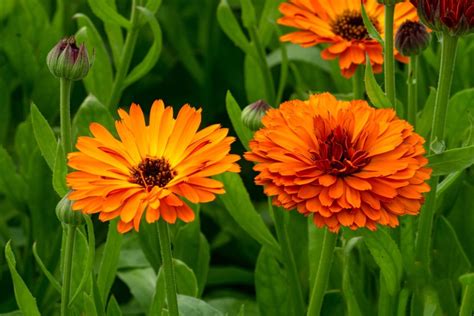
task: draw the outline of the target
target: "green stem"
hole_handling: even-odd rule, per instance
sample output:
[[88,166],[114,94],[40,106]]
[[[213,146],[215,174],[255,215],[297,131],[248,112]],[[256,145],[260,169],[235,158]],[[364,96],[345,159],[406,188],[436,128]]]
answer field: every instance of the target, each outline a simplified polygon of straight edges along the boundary
[[360,100],[364,99],[364,92],[365,94],[364,85],[364,67],[361,65],[359,65],[356,70],[355,74],[352,78],[354,99],[356,100]]
[[410,298],[411,292],[409,289],[405,288],[400,292],[399,297],[397,311],[397,316],[403,316],[407,315],[407,310]]
[[122,52],[121,53],[120,62],[117,68],[117,72],[114,80],[111,93],[109,99],[107,103],[108,108],[114,109],[117,106],[124,88],[123,83],[125,79],[128,72],[138,36],[139,32],[139,23],[138,16],[136,8],[136,0],[133,0],[132,4],[131,13],[131,26],[127,34]]
[[265,51],[261,43],[255,26],[248,28],[250,37],[255,46],[257,54],[259,66],[260,66],[264,82],[265,88],[265,94],[267,98],[267,102],[272,106],[275,106],[274,101],[275,103],[275,89],[272,75],[269,67],[267,61]]
[[329,276],[333,255],[334,250],[336,243],[337,238],[337,234],[331,233],[326,227],[325,229],[320,259],[314,282],[313,288],[312,288],[309,306],[307,314],[309,316],[319,316],[320,314]]
[[71,315],[67,312],[69,301],[71,284],[73,256],[74,250],[74,244],[76,232],[76,226],[72,225],[67,225],[67,238],[65,246],[66,246],[64,253],[64,267],[62,283],[61,302],[61,316]]
[[[441,63],[438,86],[435,104],[431,135],[430,139],[428,152],[431,153],[431,146],[434,142],[443,140],[450,93],[454,69],[458,39],[457,37],[453,37],[448,34],[443,34]],[[436,195],[439,177],[432,177],[429,182],[431,189],[426,198],[424,209],[420,214],[417,240],[416,241],[416,259],[422,270],[424,281],[429,276],[429,272],[431,245],[432,228],[436,205]]]
[[462,316],[472,316],[474,312],[474,285],[466,285],[464,291],[462,302],[459,315]]
[[[395,79],[395,75],[394,48],[394,32],[393,28],[394,24],[394,19],[395,5],[385,5],[385,46],[384,61],[385,91],[388,98],[394,108],[396,108]],[[397,113],[401,113],[398,110]]]
[[410,59],[408,70],[408,79],[407,83],[408,87],[408,100],[407,115],[407,119],[409,123],[416,127],[417,97],[417,83],[418,61],[418,57],[413,55]]
[[285,220],[285,215],[284,211],[280,210],[273,211],[273,208],[271,202],[271,197],[268,200],[270,214],[273,214],[277,235],[282,251],[285,255],[281,256],[286,270],[290,285],[289,293],[290,293],[293,305],[293,309],[294,315],[304,315],[305,306],[302,289],[294,256],[289,237],[286,229]]
[[157,226],[158,226],[159,240],[161,252],[162,260],[162,265],[164,273],[165,279],[165,286],[167,295],[169,316],[179,316],[178,308],[176,286],[173,263],[172,259],[171,246],[169,236],[168,224],[163,220],[159,220]]
[[72,83],[73,82],[67,79],[61,78],[60,81],[60,123],[61,141],[65,154],[66,154],[72,151],[71,121],[70,112],[70,98]]

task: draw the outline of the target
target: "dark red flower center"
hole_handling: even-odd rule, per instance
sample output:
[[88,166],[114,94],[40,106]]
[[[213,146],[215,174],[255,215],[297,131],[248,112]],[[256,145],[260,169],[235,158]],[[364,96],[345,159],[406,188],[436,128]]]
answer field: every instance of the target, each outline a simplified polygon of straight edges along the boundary
[[[347,40],[361,40],[370,38],[367,29],[364,24],[361,12],[353,10],[346,10],[340,15],[331,23],[332,31],[336,34]],[[378,20],[370,18],[371,21],[377,30],[379,30]]]
[[325,140],[319,142],[319,153],[313,153],[313,158],[317,167],[326,173],[342,177],[352,174],[360,170],[370,162],[370,159],[367,152],[363,150],[356,150],[353,146],[350,135],[341,127],[337,127],[336,129],[332,130]]
[[146,188],[156,186],[161,187],[165,187],[176,175],[176,171],[172,169],[168,161],[164,158],[156,159],[146,158],[136,167],[134,167],[131,171],[132,178],[130,182],[138,184]]

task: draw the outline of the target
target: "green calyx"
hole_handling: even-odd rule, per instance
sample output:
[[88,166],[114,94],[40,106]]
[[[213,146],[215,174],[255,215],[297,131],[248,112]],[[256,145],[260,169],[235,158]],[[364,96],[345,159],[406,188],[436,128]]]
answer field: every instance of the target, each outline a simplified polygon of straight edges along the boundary
[[61,40],[48,54],[47,59],[47,64],[52,74],[56,77],[74,81],[84,78],[89,72],[91,65],[87,50],[83,43],[78,47],[76,44],[74,37],[69,37]]
[[58,218],[62,223],[77,226],[84,224],[84,216],[80,211],[76,211],[72,210],[72,203],[69,199],[67,194],[59,201],[56,207],[56,214]]
[[244,108],[241,114],[241,119],[244,125],[253,131],[259,130],[262,126],[262,119],[265,114],[271,107],[266,103],[262,99],[251,104]]

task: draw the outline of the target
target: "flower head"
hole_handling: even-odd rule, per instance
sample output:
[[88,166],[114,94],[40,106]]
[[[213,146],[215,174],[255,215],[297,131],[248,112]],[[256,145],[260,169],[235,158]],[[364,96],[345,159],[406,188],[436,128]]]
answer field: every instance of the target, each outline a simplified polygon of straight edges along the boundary
[[431,170],[425,167],[428,162],[424,157],[423,138],[414,132],[411,124],[397,118],[394,111],[390,109],[373,109],[364,101],[345,102],[336,100],[334,96],[327,94],[313,95],[306,101],[295,100],[283,103],[279,109],[269,110],[263,120],[264,127],[255,133],[254,139],[250,143],[251,151],[245,154],[246,159],[257,163],[253,168],[259,173],[256,178],[256,184],[263,185],[266,194],[273,197],[273,203],[290,210],[295,208],[304,215],[313,214],[314,223],[320,227],[327,226],[332,231],[338,231],[341,225],[356,229],[364,226],[375,231],[377,223],[393,227],[398,225],[398,216],[407,214],[416,216],[424,200],[422,194],[430,189],[425,182],[430,176]]
[[474,0],[411,0],[414,6],[418,8],[418,12],[421,19],[428,27],[435,31],[446,31],[453,35],[461,35],[469,33],[474,30]]
[[[280,37],[282,41],[288,41],[306,47],[327,43],[328,47],[322,51],[322,57],[328,61],[339,57],[339,66],[343,75],[348,78],[352,76],[359,65],[365,64],[367,54],[375,72],[381,72],[383,61],[383,48],[377,41],[371,38],[363,22],[361,11],[361,0],[350,0],[346,1],[332,0],[315,0],[311,1],[297,0],[291,0],[280,5],[280,10],[284,16],[277,20],[279,24],[293,27],[299,30]],[[384,36],[384,5],[379,3],[375,0],[366,0],[365,7],[369,18],[382,37]],[[407,1],[395,5],[394,31],[406,20],[417,20],[417,15],[415,7]],[[406,58],[396,54],[398,60],[406,62]]]
[[396,34],[395,42],[395,46],[400,53],[404,56],[413,56],[421,54],[429,45],[431,38],[430,34],[424,25],[418,22],[410,21],[406,21],[401,25]]
[[235,139],[227,136],[228,130],[215,124],[198,131],[201,120],[201,109],[197,110],[187,105],[183,105],[175,120],[172,107],[165,107],[161,100],[153,103],[150,114],[149,125],[146,124],[144,114],[138,105],[132,104],[129,114],[121,108],[118,112],[121,119],[115,123],[119,139],[117,139],[100,124],[92,123],[89,129],[94,137],[79,137],[76,147],[79,151],[68,154],[68,165],[77,170],[67,175],[67,182],[73,191],[68,198],[74,201],[72,208],[88,214],[100,212],[99,219],[106,221],[119,217],[118,230],[123,233],[135,228],[138,232],[143,212],[148,224],[161,218],[169,223],[175,223],[177,217],[187,223],[194,220],[194,212],[181,198],[185,198],[193,203],[208,202],[215,199],[215,195],[224,193],[223,184],[208,177],[228,171],[239,172],[239,167],[236,163],[238,156],[229,154],[230,145]]
[[62,39],[48,54],[47,59],[47,64],[52,74],[57,77],[72,80],[79,80],[85,77],[88,73],[91,66],[89,59],[87,50],[83,44],[77,47],[75,39],[72,35],[71,37]]

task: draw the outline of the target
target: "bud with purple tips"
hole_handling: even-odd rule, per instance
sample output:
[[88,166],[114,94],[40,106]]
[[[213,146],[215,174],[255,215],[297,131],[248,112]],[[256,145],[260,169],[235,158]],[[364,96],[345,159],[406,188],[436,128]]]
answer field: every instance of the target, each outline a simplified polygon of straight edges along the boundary
[[71,37],[62,39],[48,54],[47,59],[47,64],[52,74],[57,77],[69,80],[79,80],[85,77],[88,73],[91,66],[87,50],[82,43],[79,48],[76,44],[75,38],[72,35]]
[[405,56],[413,56],[421,54],[429,45],[431,36],[426,27],[419,22],[409,21],[405,21],[399,28],[396,35],[395,40],[395,46],[400,53]]
[[262,127],[262,119],[265,114],[271,107],[266,102],[262,100],[258,100],[244,108],[241,115],[241,119],[244,125],[253,131],[255,131]]

